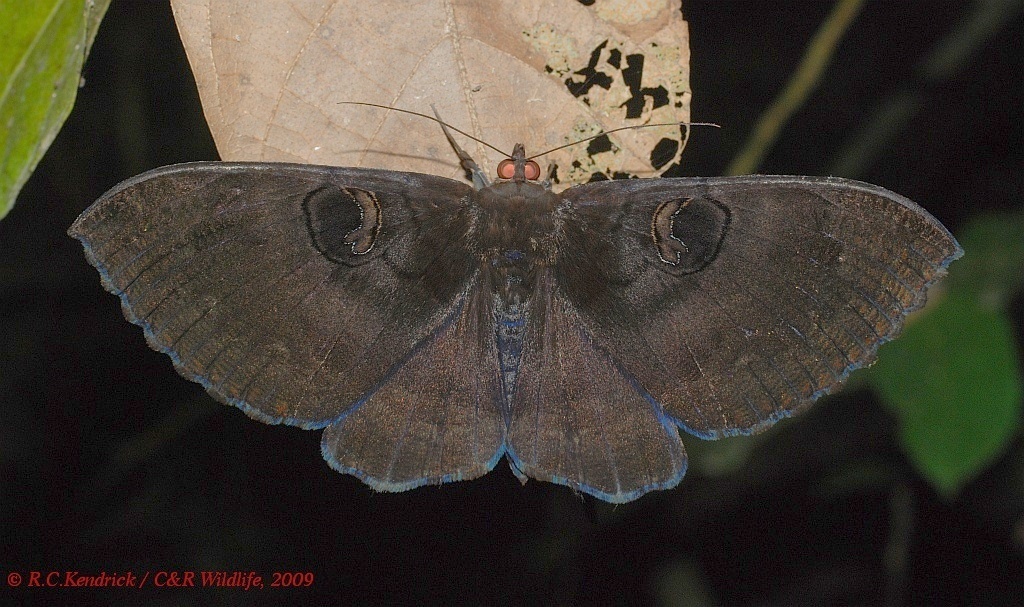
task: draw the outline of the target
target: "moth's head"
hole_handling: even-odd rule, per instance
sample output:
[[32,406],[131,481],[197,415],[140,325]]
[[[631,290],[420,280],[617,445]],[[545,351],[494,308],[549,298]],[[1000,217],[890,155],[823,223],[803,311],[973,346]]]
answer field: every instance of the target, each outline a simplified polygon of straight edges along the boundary
[[516,142],[511,157],[501,161],[497,167],[497,175],[499,180],[519,182],[531,181],[535,182],[540,178],[541,172],[538,163],[531,159],[526,159],[524,145]]

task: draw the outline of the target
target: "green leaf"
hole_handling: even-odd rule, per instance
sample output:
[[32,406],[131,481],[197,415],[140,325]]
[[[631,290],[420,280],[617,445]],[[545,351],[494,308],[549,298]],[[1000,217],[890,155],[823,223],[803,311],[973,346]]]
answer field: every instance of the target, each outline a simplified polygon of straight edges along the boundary
[[869,378],[900,419],[903,448],[926,479],[941,493],[951,496],[1000,456],[1021,423],[1021,410],[1024,391],[1013,324],[1006,314],[1005,304],[1024,276],[1024,219],[1017,215],[977,220],[964,231],[961,243],[965,250],[963,261],[952,264],[948,293],[912,319],[900,339],[882,348],[879,362],[871,369]]
[[81,68],[109,0],[35,0],[22,2],[5,0],[0,2],[0,30],[3,38],[0,47],[0,149],[0,219],[8,213],[22,187],[62,126],[73,105],[79,83]]
[[948,282],[951,290],[968,292],[996,306],[1005,306],[1014,293],[1024,287],[1024,213],[1002,213],[982,216],[969,223],[959,235],[959,239],[967,254],[952,267]]

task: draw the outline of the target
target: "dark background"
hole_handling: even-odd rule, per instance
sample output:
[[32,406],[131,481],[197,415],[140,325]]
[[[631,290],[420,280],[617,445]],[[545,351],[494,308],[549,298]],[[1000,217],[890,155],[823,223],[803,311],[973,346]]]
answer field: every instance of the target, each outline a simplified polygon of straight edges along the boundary
[[[168,7],[162,2],[114,1],[95,41],[75,110],[0,229],[0,412],[2,571],[255,570],[268,580],[272,571],[312,571],[316,577],[310,589],[109,591],[23,588],[9,595],[17,603],[182,604],[374,603],[751,604],[1020,604],[1024,585],[1024,445],[1019,435],[1006,455],[951,501],[939,498],[898,449],[896,420],[868,389],[849,389],[755,439],[747,462],[720,475],[702,471],[700,441],[688,440],[692,469],[680,486],[617,508],[540,481],[521,486],[503,463],[483,480],[377,495],[353,477],[333,473],[320,458],[319,433],[257,423],[176,374],[168,358],[147,348],[140,328],[123,321],[116,298],[107,293],[65,228],[98,196],[122,179],[158,165],[217,157]],[[765,173],[828,174],[848,144],[887,100],[906,94],[920,103],[892,142],[864,158],[856,177],[897,191],[924,205],[954,232],[983,211],[1020,209],[1022,178],[1021,12],[1002,25],[947,78],[927,79],[918,67],[943,39],[960,30],[974,2],[868,2],[842,43],[822,82],[759,169]],[[777,94],[831,7],[829,2],[686,2],[683,8],[691,28],[693,117],[724,126],[696,132],[682,160],[684,174],[721,175],[758,116]]]

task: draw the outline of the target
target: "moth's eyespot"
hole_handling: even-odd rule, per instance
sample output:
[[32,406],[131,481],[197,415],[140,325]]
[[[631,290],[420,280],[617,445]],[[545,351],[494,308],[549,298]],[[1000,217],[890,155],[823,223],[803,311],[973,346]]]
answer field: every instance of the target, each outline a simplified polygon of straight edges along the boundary
[[534,181],[539,179],[541,172],[540,168],[537,162],[532,160],[528,160],[525,165],[525,177],[527,180]]
[[514,162],[510,159],[506,159],[501,161],[500,161],[497,167],[497,174],[500,179],[512,179],[514,175]]

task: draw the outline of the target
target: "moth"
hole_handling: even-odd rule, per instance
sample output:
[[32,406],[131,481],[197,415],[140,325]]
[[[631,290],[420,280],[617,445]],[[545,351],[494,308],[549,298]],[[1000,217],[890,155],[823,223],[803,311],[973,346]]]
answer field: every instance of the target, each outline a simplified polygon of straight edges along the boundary
[[322,455],[332,467],[384,492],[480,477],[505,458],[516,475],[559,483],[609,502],[624,502],[680,483],[688,464],[679,429],[706,440],[761,431],[838,387],[851,371],[873,362],[879,345],[897,336],[908,313],[924,304],[926,291],[963,252],[951,233],[916,203],[877,186],[838,178],[782,176],[641,179],[593,182],[554,194],[520,144],[498,168],[499,178],[492,184],[445,131],[476,185],[431,175],[370,169],[254,162],[199,162],[158,168],[118,184],[87,209],[69,229],[130,321],[142,327],[150,346],[169,355],[178,371],[215,397],[266,423],[322,430]]

